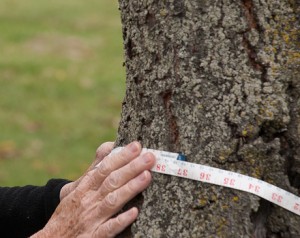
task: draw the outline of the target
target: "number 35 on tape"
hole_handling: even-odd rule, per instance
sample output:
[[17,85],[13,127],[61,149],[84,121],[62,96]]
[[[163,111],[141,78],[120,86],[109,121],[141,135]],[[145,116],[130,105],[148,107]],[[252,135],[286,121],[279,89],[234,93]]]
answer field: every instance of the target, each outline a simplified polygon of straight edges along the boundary
[[[243,191],[254,194],[288,210],[300,216],[300,197],[293,194],[280,188],[258,179],[237,173],[208,166],[187,162],[181,160],[181,154],[151,149],[143,148],[142,153],[151,152],[156,156],[156,163],[150,171],[184,178],[208,183],[226,187]],[[122,147],[118,147],[113,152],[119,151]]]

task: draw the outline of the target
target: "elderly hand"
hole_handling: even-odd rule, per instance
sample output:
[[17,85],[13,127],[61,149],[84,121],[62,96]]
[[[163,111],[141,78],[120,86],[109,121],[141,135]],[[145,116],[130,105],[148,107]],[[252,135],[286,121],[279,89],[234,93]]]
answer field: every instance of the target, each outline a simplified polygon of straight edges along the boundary
[[[67,187],[61,194],[62,200],[47,224],[41,231],[32,236],[35,238],[58,237],[114,237],[122,231],[136,219],[138,214],[137,208],[133,208],[120,214],[116,217],[112,218],[125,204],[148,186],[151,180],[151,175],[149,171],[155,163],[155,159],[153,154],[149,153],[139,156],[141,152],[141,145],[137,142],[133,142],[127,146],[118,153],[107,156],[101,161],[101,158],[111,151],[112,146],[107,144],[98,150],[97,156],[96,160],[88,172],[78,180]],[[101,162],[98,167],[94,167],[100,160]]]
[[114,147],[114,142],[105,142],[97,148],[96,155],[96,157],[94,161],[87,170],[80,178],[73,182],[67,183],[69,184],[64,185],[60,192],[60,201],[70,193],[75,190],[78,185],[81,181],[84,176],[90,171],[96,168],[94,167],[101,162],[104,158],[105,156],[109,155],[112,150]]

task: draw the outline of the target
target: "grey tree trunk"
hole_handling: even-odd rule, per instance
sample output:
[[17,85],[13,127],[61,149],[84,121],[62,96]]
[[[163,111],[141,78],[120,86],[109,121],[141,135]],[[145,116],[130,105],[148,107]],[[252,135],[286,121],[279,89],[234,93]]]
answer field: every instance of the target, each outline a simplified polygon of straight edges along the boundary
[[[127,85],[117,143],[122,145],[134,140],[142,141],[144,147],[177,152],[182,151],[191,162],[208,165],[244,174],[266,181],[293,193],[299,195],[300,179],[300,0],[119,0],[122,20],[127,76]],[[300,237],[300,217],[253,195],[231,189],[164,175],[153,174],[154,182],[134,203],[141,205],[141,214],[127,235],[134,237]]]

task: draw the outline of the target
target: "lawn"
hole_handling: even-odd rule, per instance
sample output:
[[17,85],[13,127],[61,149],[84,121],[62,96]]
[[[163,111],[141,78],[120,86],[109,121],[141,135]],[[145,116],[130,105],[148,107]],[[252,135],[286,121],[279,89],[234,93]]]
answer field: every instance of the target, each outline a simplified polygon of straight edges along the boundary
[[85,170],[94,158],[96,147],[105,141],[115,140],[121,111],[121,105],[125,92],[125,70],[122,66],[123,60],[122,39],[120,18],[117,1],[103,0],[54,0],[50,1],[42,0],[1,0],[0,5],[0,116],[0,186],[8,186],[30,184],[43,185],[48,179],[53,177],[75,179]]

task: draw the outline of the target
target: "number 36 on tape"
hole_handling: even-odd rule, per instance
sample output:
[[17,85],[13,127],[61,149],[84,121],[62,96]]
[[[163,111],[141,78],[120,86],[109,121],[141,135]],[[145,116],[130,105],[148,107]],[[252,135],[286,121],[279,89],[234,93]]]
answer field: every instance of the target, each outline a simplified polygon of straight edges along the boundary
[[[181,154],[144,148],[143,147],[142,153],[151,152],[156,156],[156,163],[150,171],[199,181],[222,186],[243,191],[254,194],[288,210],[300,216],[300,197],[293,194],[280,188],[258,179],[237,173],[208,166],[187,162],[182,160]],[[113,153],[118,151],[123,147],[114,148]]]

